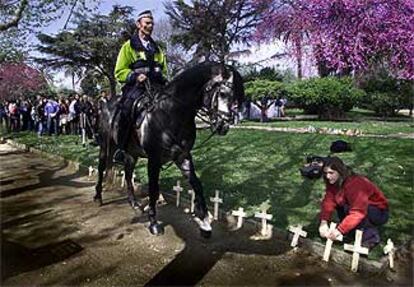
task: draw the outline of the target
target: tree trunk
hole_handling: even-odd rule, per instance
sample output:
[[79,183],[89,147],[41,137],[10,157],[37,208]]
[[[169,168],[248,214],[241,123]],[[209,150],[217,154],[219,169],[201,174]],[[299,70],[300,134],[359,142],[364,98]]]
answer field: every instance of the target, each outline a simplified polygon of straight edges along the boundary
[[296,41],[295,39],[296,58],[297,64],[297,76],[299,80],[301,80],[303,76],[302,67],[302,62],[303,58],[302,51],[302,42],[300,38],[299,37]]
[[76,89],[75,84],[75,74],[76,73],[72,72],[71,76],[72,80],[71,78],[72,82],[72,88],[75,92]]
[[330,71],[326,64],[323,60],[319,60],[317,64],[318,68],[318,73],[320,77],[325,77],[329,76],[330,72]]

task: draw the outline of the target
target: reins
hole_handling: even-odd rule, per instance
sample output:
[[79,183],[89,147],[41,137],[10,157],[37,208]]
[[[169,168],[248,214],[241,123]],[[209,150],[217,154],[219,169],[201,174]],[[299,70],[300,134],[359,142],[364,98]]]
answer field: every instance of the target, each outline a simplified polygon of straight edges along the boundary
[[[148,95],[152,103],[150,107],[146,111],[150,111],[161,102],[168,99],[175,101],[182,104],[186,104],[184,101],[176,97],[167,94],[158,98],[154,95],[153,90],[149,81],[145,81],[144,83],[147,95]],[[210,112],[206,107],[202,107],[199,111],[197,111],[196,117],[202,121],[212,127],[214,123],[211,121],[209,116]],[[211,96],[210,105],[211,106],[213,105],[212,101],[213,101],[217,92],[216,89],[212,86],[210,82],[207,82],[202,88],[205,92],[209,93],[209,92],[213,91],[213,95]],[[217,132],[219,126],[216,126],[211,132],[209,136],[199,144],[192,149],[193,151],[199,149],[209,141]],[[169,137],[176,146],[183,152],[184,152],[183,148],[180,145],[176,139],[176,137],[167,133]],[[161,167],[161,171],[167,170],[174,162],[173,158],[171,161],[165,168]],[[204,118],[206,115],[208,119]],[[162,109],[159,110],[163,111]]]

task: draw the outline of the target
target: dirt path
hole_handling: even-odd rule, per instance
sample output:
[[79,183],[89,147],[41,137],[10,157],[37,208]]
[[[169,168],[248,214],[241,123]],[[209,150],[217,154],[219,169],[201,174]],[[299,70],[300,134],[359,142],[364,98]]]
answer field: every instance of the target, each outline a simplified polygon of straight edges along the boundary
[[224,224],[215,224],[213,237],[208,240],[202,239],[195,224],[190,217],[170,204],[160,207],[159,218],[165,224],[166,234],[155,238],[148,233],[146,215],[135,214],[129,207],[124,194],[116,191],[104,192],[105,205],[99,208],[92,203],[93,183],[84,176],[74,172],[63,162],[54,162],[29,153],[19,151],[3,143],[0,148],[1,219],[2,230],[1,243],[1,286],[41,286],[45,285],[100,286],[133,286],[166,284],[171,285],[304,285],[325,286],[348,285],[368,286],[373,284],[395,286],[399,281],[389,282],[377,274],[353,274],[340,266],[322,264],[319,257],[305,252],[292,252],[286,242],[272,240],[254,241],[249,238],[255,231],[246,229],[235,232],[229,232]]

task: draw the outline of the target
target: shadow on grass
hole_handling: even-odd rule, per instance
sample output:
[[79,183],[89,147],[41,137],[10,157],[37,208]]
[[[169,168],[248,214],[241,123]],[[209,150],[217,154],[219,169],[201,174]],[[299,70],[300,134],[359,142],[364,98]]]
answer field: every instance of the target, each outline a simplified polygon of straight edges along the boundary
[[[381,188],[390,201],[391,218],[383,231],[383,237],[390,236],[397,242],[405,241],[410,236],[414,220],[410,211],[413,203],[413,195],[409,192],[412,188],[412,175],[414,171],[414,162],[411,156],[413,151],[412,140],[363,138],[306,134],[307,135],[296,135],[281,133],[267,133],[263,131],[243,131],[231,132],[225,137],[216,137],[194,153],[195,165],[204,187],[206,199],[214,195],[214,190],[221,190],[220,196],[224,199],[223,209],[227,211],[243,206],[250,216],[265,203],[270,207],[269,212],[273,214],[273,222],[276,227],[284,229],[289,225],[300,223],[307,227],[311,237],[318,237],[317,228],[320,203],[324,194],[324,186],[321,180],[306,180],[301,177],[298,170],[302,165],[306,154],[327,155],[332,140],[343,139],[351,143],[354,151],[338,155],[357,172],[367,176]],[[162,189],[171,190],[177,179],[183,179],[178,172],[171,170],[162,175],[161,180]],[[198,141],[202,141],[205,135],[201,134]],[[393,226],[398,226],[402,232],[398,232]]]

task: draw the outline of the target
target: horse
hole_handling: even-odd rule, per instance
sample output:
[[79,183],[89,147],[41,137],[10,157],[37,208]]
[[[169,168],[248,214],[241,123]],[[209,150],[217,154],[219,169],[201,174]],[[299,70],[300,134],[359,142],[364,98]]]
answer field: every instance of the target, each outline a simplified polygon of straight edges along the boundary
[[[149,231],[154,235],[163,234],[164,228],[157,222],[156,211],[156,203],[159,197],[159,174],[163,165],[172,161],[180,170],[189,183],[195,193],[195,217],[203,237],[210,237],[212,231],[206,203],[201,182],[196,174],[191,153],[196,137],[196,125],[195,121],[198,111],[203,110],[209,120],[212,132],[221,135],[225,135],[233,118],[232,108],[236,103],[240,107],[244,99],[244,90],[241,76],[234,67],[214,62],[206,62],[196,65],[182,72],[164,87],[155,95],[152,106],[148,109],[140,124],[134,124],[126,147],[127,159],[124,168],[129,203],[135,209],[142,209],[135,196],[132,181],[133,171],[138,158],[144,157],[148,159],[147,165],[149,204],[148,216],[150,224]],[[116,103],[103,104],[100,110],[100,121],[99,134],[101,139],[98,168],[98,178],[96,183],[94,200],[102,206],[102,184],[104,171],[113,166],[112,159],[115,147],[115,130],[111,124],[116,116]]]

